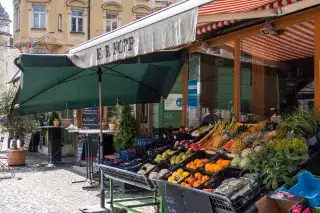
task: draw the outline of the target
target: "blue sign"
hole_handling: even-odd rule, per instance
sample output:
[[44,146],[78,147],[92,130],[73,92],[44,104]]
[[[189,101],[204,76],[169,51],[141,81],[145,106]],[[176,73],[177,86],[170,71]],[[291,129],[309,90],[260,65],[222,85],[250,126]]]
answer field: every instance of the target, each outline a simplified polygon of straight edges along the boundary
[[183,98],[178,98],[176,101],[176,103],[178,107],[182,107],[182,102],[183,104],[182,99]]
[[189,80],[188,83],[188,107],[195,108],[197,108],[198,104],[198,97],[197,84],[198,84],[197,80]]

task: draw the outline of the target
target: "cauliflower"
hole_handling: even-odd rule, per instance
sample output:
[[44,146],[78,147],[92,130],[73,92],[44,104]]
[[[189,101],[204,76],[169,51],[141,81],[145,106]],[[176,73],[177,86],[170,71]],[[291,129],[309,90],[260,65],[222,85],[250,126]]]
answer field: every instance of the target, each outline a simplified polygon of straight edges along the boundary
[[250,163],[250,159],[246,157],[244,158],[240,161],[239,166],[242,168],[247,168],[248,167]]
[[244,150],[243,150],[241,154],[241,157],[245,158],[252,154],[254,152],[253,149],[249,148],[248,148]]
[[240,163],[242,159],[239,157],[235,157],[231,162],[231,166],[235,167],[239,167],[239,163]]
[[259,145],[260,146],[256,146],[254,149],[255,152],[259,152],[263,150],[265,148],[263,146]]

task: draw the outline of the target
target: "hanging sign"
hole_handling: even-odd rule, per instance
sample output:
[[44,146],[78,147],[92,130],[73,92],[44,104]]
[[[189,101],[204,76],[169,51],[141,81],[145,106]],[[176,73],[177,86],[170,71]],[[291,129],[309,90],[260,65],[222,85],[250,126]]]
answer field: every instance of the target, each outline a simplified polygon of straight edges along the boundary
[[165,99],[164,105],[164,109],[167,110],[182,110],[182,94],[169,94],[167,98],[168,99]]
[[188,83],[188,107],[193,108],[197,108],[198,104],[198,85],[197,87],[198,83],[197,80],[189,80]]

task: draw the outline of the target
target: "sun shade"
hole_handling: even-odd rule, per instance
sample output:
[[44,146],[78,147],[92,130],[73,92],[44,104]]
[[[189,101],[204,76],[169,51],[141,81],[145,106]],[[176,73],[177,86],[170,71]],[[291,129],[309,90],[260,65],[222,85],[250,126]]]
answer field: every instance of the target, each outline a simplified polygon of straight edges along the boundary
[[[21,56],[16,64],[22,71],[20,86],[14,101],[15,106],[14,110],[14,114],[19,115],[60,110],[67,108],[74,109],[99,106],[98,87],[98,67],[83,69],[74,65],[66,55],[31,55],[25,54]],[[113,105],[117,103],[124,104],[158,103],[162,97],[166,98],[170,92],[179,75],[186,56],[186,51],[170,51],[158,52],[121,61],[111,64],[99,66],[102,72],[102,105]]]

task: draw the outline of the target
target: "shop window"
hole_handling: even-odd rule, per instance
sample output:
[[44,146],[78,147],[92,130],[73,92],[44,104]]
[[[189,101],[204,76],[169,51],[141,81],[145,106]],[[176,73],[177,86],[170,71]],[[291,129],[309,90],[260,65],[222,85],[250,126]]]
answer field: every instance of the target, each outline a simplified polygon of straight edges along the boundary
[[106,18],[106,32],[110,32],[120,27],[120,23],[119,14],[117,13],[108,13],[107,11]]
[[45,6],[33,6],[33,28],[45,28],[46,26],[46,10]]
[[71,16],[71,32],[83,32],[83,11],[78,9],[72,9]]
[[58,30],[61,31],[62,31],[62,14],[58,14]]

